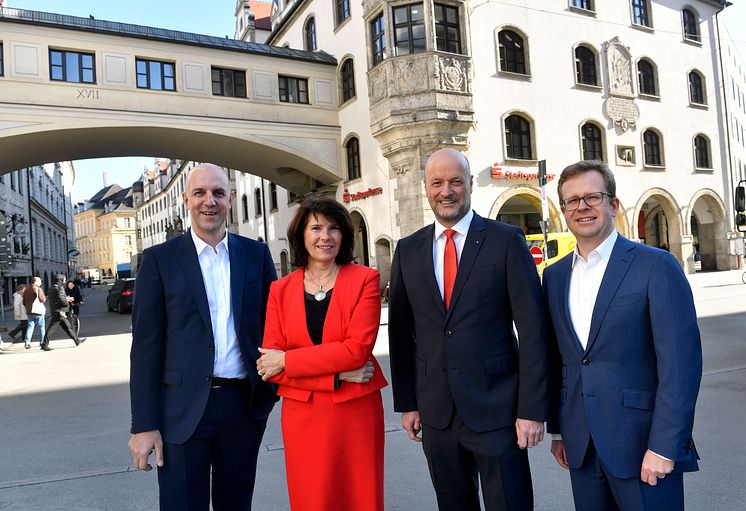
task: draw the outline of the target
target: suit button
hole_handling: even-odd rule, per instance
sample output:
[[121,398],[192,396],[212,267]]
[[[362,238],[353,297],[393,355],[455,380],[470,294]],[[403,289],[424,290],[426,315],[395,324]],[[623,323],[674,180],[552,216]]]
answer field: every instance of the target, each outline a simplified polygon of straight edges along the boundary
[[212,376],[210,375],[206,375],[205,377],[205,381],[210,382],[212,378]]
[[451,337],[453,334],[454,333],[450,330],[447,330],[445,333],[445,334],[447,337]]
[[582,364],[587,366],[588,365],[590,364],[590,360],[588,358],[584,358],[582,361]]
[[210,347],[210,351],[214,351],[213,352],[215,351],[215,347],[214,344],[211,344]]

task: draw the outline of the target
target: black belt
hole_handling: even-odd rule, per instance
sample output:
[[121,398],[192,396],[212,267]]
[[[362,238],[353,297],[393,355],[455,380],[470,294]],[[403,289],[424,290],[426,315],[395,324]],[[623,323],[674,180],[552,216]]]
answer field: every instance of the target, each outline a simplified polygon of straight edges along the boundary
[[218,389],[224,387],[232,386],[232,387],[248,385],[250,381],[246,378],[225,378],[214,376],[213,375],[211,387],[213,389]]

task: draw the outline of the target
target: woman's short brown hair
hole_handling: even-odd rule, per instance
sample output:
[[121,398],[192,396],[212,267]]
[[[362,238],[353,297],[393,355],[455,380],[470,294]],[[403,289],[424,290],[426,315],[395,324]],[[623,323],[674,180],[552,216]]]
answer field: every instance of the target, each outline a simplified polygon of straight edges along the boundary
[[346,264],[353,261],[354,239],[354,234],[351,217],[347,209],[334,199],[326,197],[314,197],[307,200],[301,205],[288,227],[287,233],[292,255],[291,264],[296,267],[305,267],[308,263],[308,252],[305,247],[304,232],[310,216],[316,217],[320,214],[327,218],[331,223],[336,224],[342,235],[342,239],[338,253],[335,259],[336,264]]

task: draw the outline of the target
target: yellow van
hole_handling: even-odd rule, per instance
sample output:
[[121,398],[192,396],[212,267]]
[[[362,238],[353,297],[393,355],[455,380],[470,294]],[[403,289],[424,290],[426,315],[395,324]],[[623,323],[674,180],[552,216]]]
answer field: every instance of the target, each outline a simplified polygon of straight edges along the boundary
[[[563,232],[559,233],[548,233],[547,260],[542,261],[541,264],[537,264],[537,269],[540,276],[543,274],[544,268],[558,261],[563,257],[574,250],[576,243],[575,237],[569,232]],[[526,235],[526,241],[528,248],[537,247],[543,250],[544,238],[543,234]]]

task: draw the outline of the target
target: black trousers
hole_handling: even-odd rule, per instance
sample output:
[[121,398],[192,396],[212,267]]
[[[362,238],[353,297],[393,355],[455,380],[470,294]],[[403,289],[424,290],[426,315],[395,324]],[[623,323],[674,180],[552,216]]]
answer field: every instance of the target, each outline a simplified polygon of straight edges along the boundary
[[20,320],[19,324],[15,328],[8,332],[8,335],[14,339],[17,333],[21,333],[19,342],[22,340],[28,325],[28,320]]
[[57,312],[52,313],[52,318],[46,329],[46,334],[43,343],[48,345],[51,334],[55,327],[59,324],[62,328],[73,341],[78,345],[78,339],[77,335],[73,330],[71,326],[67,317]]
[[582,465],[579,469],[570,469],[572,488],[576,511],[684,511],[683,473],[672,473],[657,481],[656,486],[651,486],[641,480],[639,476],[627,479],[616,478],[607,471],[595,448],[592,439],[589,443]]
[[258,453],[267,420],[255,420],[250,413],[250,386],[247,381],[246,385],[226,386],[211,390],[204,414],[193,435],[183,444],[164,443],[164,466],[157,469],[160,493],[160,510],[165,511],[208,511],[212,494],[212,510],[217,511],[250,511],[255,479]]
[[422,425],[423,447],[427,460],[440,511],[480,511],[478,479],[481,479],[481,487],[486,511],[533,511],[533,491],[527,451],[518,448],[515,426],[481,433],[468,430],[456,411],[447,429],[439,430]]

